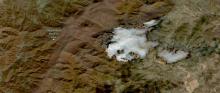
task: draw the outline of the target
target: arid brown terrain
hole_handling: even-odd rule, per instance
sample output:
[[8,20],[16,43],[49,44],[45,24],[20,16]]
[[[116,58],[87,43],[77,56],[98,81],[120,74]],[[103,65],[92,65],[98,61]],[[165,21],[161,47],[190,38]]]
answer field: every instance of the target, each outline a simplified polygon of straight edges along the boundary
[[[0,93],[220,93],[220,46],[220,4],[219,0],[0,0],[0,89]],[[117,27],[138,28],[143,27],[143,23],[152,19],[161,19],[162,21],[156,29],[147,34],[147,39],[159,42],[159,46],[151,50],[145,59],[127,63],[119,62],[113,59],[108,58],[105,51],[107,45],[112,36],[112,30]],[[160,48],[173,50],[178,49],[186,50],[190,52],[190,56],[185,59],[173,64],[167,64],[160,58],[156,54]]]

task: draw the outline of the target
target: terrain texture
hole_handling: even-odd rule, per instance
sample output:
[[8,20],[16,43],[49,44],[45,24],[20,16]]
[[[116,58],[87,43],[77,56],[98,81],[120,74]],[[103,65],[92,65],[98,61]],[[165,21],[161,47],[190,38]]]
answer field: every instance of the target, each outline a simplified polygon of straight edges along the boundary
[[[0,0],[0,89],[0,93],[219,93],[220,91],[220,11],[220,0]],[[105,50],[112,36],[113,29],[117,27],[134,28],[139,28],[143,27],[143,23],[152,19],[160,19],[162,20],[156,29],[147,34],[148,40],[156,41],[160,42],[157,48],[152,49],[145,59],[132,62],[123,63],[107,57]],[[190,51],[190,55],[185,59],[173,64],[167,64],[160,58],[156,55],[159,49],[180,50]]]

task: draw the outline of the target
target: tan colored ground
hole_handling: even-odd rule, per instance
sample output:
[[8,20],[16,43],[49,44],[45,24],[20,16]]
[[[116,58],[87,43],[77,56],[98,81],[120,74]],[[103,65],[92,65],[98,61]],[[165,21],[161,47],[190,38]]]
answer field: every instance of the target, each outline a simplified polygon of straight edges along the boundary
[[[220,23],[218,10],[220,9],[220,3],[216,0],[212,0],[208,1],[204,0],[171,0],[171,2],[164,0],[72,0],[68,0],[64,1],[60,0],[35,0],[31,1],[27,0],[9,0],[1,5],[0,18],[0,93],[220,93],[220,77],[220,63],[219,47],[214,47],[211,42],[219,44],[219,39],[218,35]],[[126,63],[121,63],[111,59],[106,56],[105,49],[106,45],[112,34],[112,29],[119,26],[128,27],[142,27],[142,23],[148,20],[159,17],[163,17],[163,21],[160,27],[159,31],[154,31],[148,35],[148,39],[160,41],[161,45],[157,48],[174,48],[191,51],[191,57],[174,64],[163,64],[162,60],[156,56],[157,49],[152,49],[149,55],[142,61]],[[189,36],[193,37],[188,40]],[[195,32],[197,34],[190,35]]]

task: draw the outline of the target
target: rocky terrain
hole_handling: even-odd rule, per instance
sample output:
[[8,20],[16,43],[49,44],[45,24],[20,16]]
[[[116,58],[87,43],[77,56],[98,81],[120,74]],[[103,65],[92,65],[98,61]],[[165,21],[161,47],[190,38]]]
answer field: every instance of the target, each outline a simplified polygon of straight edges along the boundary
[[[0,0],[0,89],[0,93],[219,93],[220,91],[220,37],[220,0]],[[146,37],[150,40],[159,42],[159,46],[151,50],[147,57],[142,60],[138,60],[124,63],[108,58],[105,50],[112,36],[113,29],[117,27],[138,28],[142,28],[144,22],[152,19],[160,19],[162,20],[158,27],[149,33]],[[190,55],[185,59],[173,64],[166,64],[163,59],[157,56],[158,49],[168,49],[174,51],[179,49],[189,51]]]

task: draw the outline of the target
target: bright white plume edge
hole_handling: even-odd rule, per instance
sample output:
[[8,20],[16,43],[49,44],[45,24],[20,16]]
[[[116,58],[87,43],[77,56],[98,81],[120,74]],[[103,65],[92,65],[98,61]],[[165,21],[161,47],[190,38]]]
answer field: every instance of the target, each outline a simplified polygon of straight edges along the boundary
[[160,51],[158,54],[158,56],[162,58],[168,63],[174,63],[180,60],[185,59],[188,55],[190,53],[180,50],[173,52],[166,50],[162,50],[164,51]]
[[134,59],[140,58],[144,58],[148,53],[149,49],[158,45],[158,43],[157,42],[153,42],[147,41],[146,34],[147,34],[147,30],[151,27],[157,25],[158,21],[154,20],[150,20],[152,21],[145,22],[144,24],[146,28],[144,29],[138,29],[132,28],[128,29],[120,27],[115,28],[113,32],[114,35],[110,42],[114,42],[110,44],[109,44],[107,49],[106,50],[107,53],[109,58],[111,58],[115,57],[117,61],[121,61],[125,62],[130,61]]

